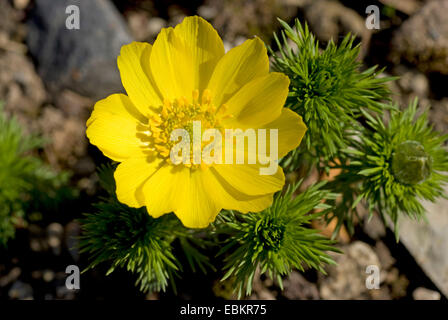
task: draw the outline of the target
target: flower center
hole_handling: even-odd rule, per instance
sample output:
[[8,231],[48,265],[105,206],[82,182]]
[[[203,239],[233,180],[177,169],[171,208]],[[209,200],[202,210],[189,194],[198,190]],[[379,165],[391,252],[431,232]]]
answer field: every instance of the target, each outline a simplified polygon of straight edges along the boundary
[[[210,91],[207,89],[203,92],[201,102],[199,99],[199,90],[194,90],[190,100],[185,97],[179,98],[173,101],[165,100],[160,112],[150,118],[148,123],[150,139],[150,143],[158,154],[158,156],[171,162],[170,155],[171,148],[179,141],[172,141],[171,136],[172,132],[177,129],[183,129],[188,132],[190,144],[190,164],[183,164],[191,168],[193,153],[193,123],[199,120],[201,127],[201,137],[205,129],[216,129],[222,132],[223,128],[220,122],[229,117],[224,114],[227,108],[224,104],[217,108],[212,104]],[[201,142],[201,151],[204,146],[207,142]]]

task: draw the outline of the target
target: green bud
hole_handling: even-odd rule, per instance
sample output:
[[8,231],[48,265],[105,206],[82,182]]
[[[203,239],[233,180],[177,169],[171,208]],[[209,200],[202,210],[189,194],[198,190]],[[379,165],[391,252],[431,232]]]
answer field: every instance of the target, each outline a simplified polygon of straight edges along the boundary
[[400,144],[399,144],[392,156],[392,171],[394,176],[400,183],[407,184],[417,184],[426,180],[430,176],[432,168],[432,158],[425,150],[422,144],[416,141],[406,141]]

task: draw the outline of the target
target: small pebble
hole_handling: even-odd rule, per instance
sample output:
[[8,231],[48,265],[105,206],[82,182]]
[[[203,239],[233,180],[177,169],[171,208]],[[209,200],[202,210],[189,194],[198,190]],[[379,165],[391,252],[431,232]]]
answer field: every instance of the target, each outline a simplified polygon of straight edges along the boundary
[[48,269],[43,272],[43,278],[45,282],[50,282],[55,278],[55,274],[52,270],[48,270]]
[[413,296],[414,300],[439,300],[441,299],[441,295],[439,292],[425,288],[421,287],[419,287],[413,291]]
[[33,299],[33,291],[32,286],[19,280],[14,282],[12,286],[8,292],[9,298],[12,299],[26,300]]

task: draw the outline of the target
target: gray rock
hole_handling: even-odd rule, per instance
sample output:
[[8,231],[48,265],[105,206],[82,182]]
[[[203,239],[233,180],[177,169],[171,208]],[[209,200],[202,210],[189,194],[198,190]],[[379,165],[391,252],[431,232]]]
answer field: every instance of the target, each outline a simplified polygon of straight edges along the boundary
[[386,235],[386,227],[385,227],[383,222],[377,213],[376,212],[371,216],[370,217],[368,213],[364,217],[363,229],[366,234],[371,238],[377,240]]
[[392,256],[389,249],[387,247],[382,241],[377,241],[375,245],[374,249],[380,261],[381,265],[383,269],[389,269],[395,264],[396,260]]
[[[57,92],[65,88],[71,89],[81,94],[97,99],[102,98],[112,93],[123,90],[119,76],[116,62],[121,46],[132,41],[123,18],[109,0],[36,0],[28,22],[28,30],[27,43],[31,54],[35,60],[39,72],[50,91]],[[70,15],[65,13],[68,5],[75,5],[79,7],[80,15],[80,29],[74,29],[70,30],[66,28],[66,20]]]
[[148,31],[151,37],[155,39],[157,35],[160,31],[162,28],[166,27],[166,23],[167,23],[164,19],[157,17],[151,17],[153,18],[149,19],[148,26]]
[[423,97],[427,97],[430,90],[429,82],[426,76],[420,72],[413,70],[407,69],[400,66],[397,70],[400,75],[400,80],[399,78],[398,83],[404,93],[408,94],[409,93],[415,94],[416,96],[421,98]]
[[414,13],[421,7],[421,3],[417,0],[379,0],[381,3],[388,6],[403,12],[408,15],[412,15]]
[[208,20],[214,19],[219,13],[216,7],[204,5],[198,8],[198,14],[204,18]]
[[385,284],[389,286],[390,287],[390,291],[391,297],[396,298],[401,298],[406,296],[407,294],[407,289],[410,283],[406,276],[404,274],[400,274],[400,271],[395,267],[393,267],[387,272],[384,280]]
[[444,98],[441,100],[432,100],[430,103],[431,107],[431,111],[429,114],[429,118],[431,122],[434,126],[436,130],[444,134],[448,134],[448,98]]
[[353,10],[344,6],[337,1],[325,0],[318,0],[312,2],[306,9],[305,13],[307,21],[318,38],[324,41],[329,41],[332,39],[337,42],[340,34],[348,32],[351,32],[357,35],[361,36],[368,31],[365,26],[364,19]]
[[262,281],[260,277],[260,272],[259,268],[258,268],[255,275],[252,287],[253,289],[252,295],[247,298],[250,300],[275,300],[275,296],[273,292],[268,288],[268,284],[272,286],[272,281]]
[[9,52],[0,50],[0,98],[5,104],[5,108],[6,112],[17,116],[23,128],[26,128],[28,133],[36,130],[36,123],[35,119],[39,111],[39,108],[46,98],[46,94],[43,82],[36,73],[34,66],[25,55],[15,52]]
[[361,17],[356,11],[346,7],[337,1],[323,0],[315,0],[305,7],[305,17],[310,26],[312,31],[317,37],[319,39],[325,42],[332,40],[337,42],[349,32],[359,37],[362,41],[361,56],[365,55],[371,36],[371,31],[365,27],[365,17]]
[[132,11],[128,13],[127,12],[126,17],[129,28],[132,34],[137,41],[141,41],[154,42],[155,38],[162,28],[166,27],[167,21],[159,17],[151,16],[145,11]]
[[421,70],[425,72],[439,72],[444,74],[448,74],[448,21],[446,18],[446,13],[448,9],[448,0],[436,0],[429,1],[416,13],[409,19],[405,21],[395,34],[391,44],[393,48],[391,58],[395,64],[399,64],[401,58],[417,66]]
[[[433,203],[426,201],[422,203],[426,210],[428,223],[421,221],[415,221],[402,216],[399,220],[399,230],[400,240],[414,257],[416,261],[443,294],[448,297],[448,232],[448,199],[440,199]],[[448,187],[445,187],[445,193],[448,193]]]
[[282,293],[287,299],[294,300],[319,300],[319,293],[316,285],[308,281],[297,271],[293,271],[288,278],[283,281],[284,289]]
[[341,248],[344,254],[331,254],[338,265],[327,266],[326,270],[328,274],[325,276],[319,273],[319,289],[321,298],[326,299],[369,299],[369,291],[366,287],[366,281],[368,274],[366,272],[366,266],[373,265],[380,266],[380,262],[374,250],[366,243],[360,241],[356,241]]
[[[277,17],[281,17],[283,20],[288,21],[295,17],[298,11],[298,3],[289,3],[289,1],[281,0],[276,1],[268,0],[246,0],[242,1],[224,0],[207,0],[201,1],[205,7],[213,8],[217,13],[215,17],[210,21],[226,42],[233,43],[236,38],[240,36],[247,38],[251,38],[255,34],[264,40],[271,39],[272,33],[280,27]],[[169,13],[171,17],[168,24],[171,25],[178,21],[178,14],[171,9]],[[205,15],[212,15],[214,14],[205,8]],[[203,7],[199,10],[203,13]],[[173,6],[169,8],[177,8]]]

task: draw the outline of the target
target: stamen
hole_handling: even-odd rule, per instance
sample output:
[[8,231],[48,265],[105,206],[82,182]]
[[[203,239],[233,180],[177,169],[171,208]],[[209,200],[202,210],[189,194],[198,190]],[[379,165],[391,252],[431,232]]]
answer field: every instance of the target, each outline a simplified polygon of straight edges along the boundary
[[195,89],[197,90],[194,90],[192,95],[193,97],[193,101],[195,105],[198,101],[199,97],[199,90]]
[[164,118],[167,118],[168,116],[168,112],[169,114],[168,108],[164,105],[162,108],[162,109],[161,113]]
[[210,104],[211,102],[211,91],[209,89],[205,89],[202,96],[202,104]]
[[[146,147],[155,151],[161,157],[170,162],[170,152],[172,148],[177,142],[170,140],[172,131],[176,129],[184,129],[188,131],[190,135],[192,134],[193,121],[200,121],[202,130],[213,128],[214,129],[223,130],[219,123],[232,115],[226,115],[227,106],[223,105],[218,108],[212,104],[212,95],[210,90],[207,89],[202,92],[202,98],[200,103],[199,100],[200,94],[199,90],[194,90],[190,99],[184,97],[180,97],[172,101],[164,99],[163,104],[160,109],[160,114],[152,114],[149,118],[147,130],[143,131],[145,138],[152,147]],[[202,142],[195,150],[192,136],[190,136],[190,163],[183,164],[188,168],[205,170],[210,166],[202,162],[199,164],[192,164],[194,151],[201,152],[203,148],[207,143]],[[176,163],[183,160],[180,155],[175,155]]]
[[165,97],[164,102],[164,106],[170,111],[172,111],[171,102],[167,99]]

